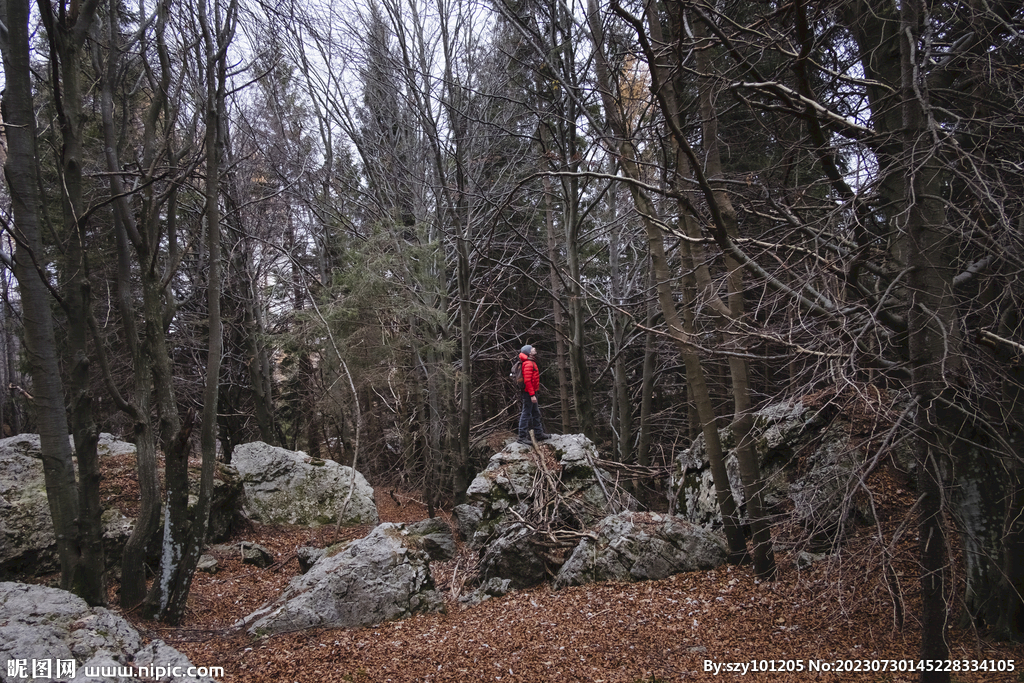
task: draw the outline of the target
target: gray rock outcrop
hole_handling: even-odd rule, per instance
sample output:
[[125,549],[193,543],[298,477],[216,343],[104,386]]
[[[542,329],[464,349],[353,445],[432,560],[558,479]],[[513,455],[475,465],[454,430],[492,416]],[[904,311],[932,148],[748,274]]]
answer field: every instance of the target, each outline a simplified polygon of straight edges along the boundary
[[443,561],[453,558],[456,553],[456,546],[452,531],[446,522],[438,517],[425,519],[414,523],[403,524],[403,531],[406,544],[427,555],[430,561]]
[[[797,400],[769,406],[755,413],[752,434],[755,451],[765,485],[764,494],[769,513],[791,512],[804,529],[809,546],[817,551],[831,549],[840,540],[851,519],[868,519],[869,509],[861,506],[855,495],[861,470],[868,456],[860,445],[866,439],[850,416],[829,405],[812,406]],[[699,436],[690,448],[677,453],[670,482],[670,500],[677,514],[698,525],[721,524],[721,519],[703,436]],[[727,449],[726,462],[732,493],[738,504],[743,506],[745,497],[735,453],[735,438],[731,428],[723,428],[719,432],[723,447]],[[897,469],[909,470],[911,459],[904,454],[905,446],[890,449],[889,457]]]
[[300,573],[305,574],[321,559],[326,555],[326,549],[305,546],[299,547],[296,551],[296,555],[299,563]]
[[223,543],[207,547],[206,551],[213,560],[235,558],[240,559],[243,564],[255,566],[262,569],[272,566],[276,559],[274,552],[264,546],[248,541],[239,541],[241,542]]
[[199,559],[196,566],[196,571],[202,572],[210,574],[215,574],[219,569],[219,563],[216,557],[209,554],[202,554]]
[[511,588],[519,589],[537,585],[547,580],[549,565],[559,563],[536,544],[535,531],[523,523],[511,523],[502,527],[496,538],[492,539],[483,550],[478,570],[481,578],[486,581],[493,579],[507,579]]
[[107,433],[100,433],[97,445],[97,452],[100,457],[127,455],[135,456],[137,449],[135,444],[118,439],[115,435]]
[[252,635],[261,636],[287,631],[316,627],[353,628],[373,625],[419,613],[442,611],[444,607],[442,596],[435,588],[429,568],[429,561],[450,559],[454,543],[442,522],[436,519],[410,525],[389,523],[379,525],[366,537],[351,543],[335,554],[327,554],[312,565],[308,572],[293,579],[278,599],[240,621]]
[[[39,436],[34,434],[23,434],[0,440],[0,580],[39,575],[60,570],[45,484]],[[212,501],[208,541],[216,542],[228,536],[236,519],[241,516],[242,481],[236,470],[228,465],[218,464]],[[104,510],[102,517],[104,550],[108,569],[118,569],[124,546],[134,526],[134,521],[115,508]],[[135,454],[136,446],[119,440],[111,434],[102,433],[96,447],[100,458]],[[151,544],[155,553],[160,546],[159,532]],[[189,496],[190,507],[198,502],[196,496]]]
[[274,553],[262,545],[244,541],[239,544],[239,549],[242,559],[242,563],[255,566],[259,568],[266,568],[272,565],[274,561]]
[[678,573],[712,569],[724,563],[727,557],[727,547],[723,539],[711,532],[676,516],[651,513],[624,512],[602,520],[593,530],[591,535],[580,542],[555,578],[553,585],[557,588],[601,581],[637,581],[662,579]]
[[249,518],[266,523],[279,523],[316,526],[337,523],[340,515],[342,525],[377,524],[379,520],[373,495],[373,490],[361,474],[330,460],[315,459],[300,451],[292,451],[258,442],[238,446],[233,450],[232,463],[241,476],[245,495],[244,509]]
[[[810,430],[817,431],[826,423],[822,416],[798,401],[770,406],[758,412],[755,416],[752,433],[754,446],[758,457],[762,476],[766,483],[765,502],[769,507],[778,505],[788,497],[789,485],[787,466],[795,459],[801,437]],[[721,518],[703,435],[697,437],[691,447],[676,454],[670,480],[670,494],[677,514],[696,524],[721,524]],[[728,427],[719,431],[723,449],[727,449],[726,462],[733,497],[741,506],[745,499],[738,463],[734,453],[735,439],[732,429]]]
[[[39,436],[34,434],[23,434],[0,440],[0,580],[16,578],[25,575],[33,576],[59,570],[55,539],[46,491]],[[114,509],[103,515],[104,545],[108,567],[116,565],[132,527],[131,521]],[[99,447],[100,454],[117,453],[133,450],[134,446],[118,441],[108,434],[102,434]]]
[[[139,633],[123,618],[104,608],[92,608],[75,595],[59,589],[9,582],[0,583],[0,660],[7,663],[0,671],[0,683],[13,683],[31,679],[43,683],[50,681],[112,681],[115,677],[102,675],[102,671],[117,667],[124,671],[131,666],[133,674],[139,672],[138,667],[180,667],[180,676],[169,675],[158,680],[176,683],[213,683],[214,679],[189,677],[184,674],[193,666],[183,654],[158,640],[143,646]],[[156,680],[154,676],[117,676],[116,680],[131,683]],[[33,660],[39,667],[40,675],[33,677]]]
[[630,495],[614,487],[614,478],[595,464],[600,456],[593,443],[583,435],[559,435],[543,443],[542,450],[553,449],[553,455],[546,455],[543,464],[532,448],[514,442],[492,456],[486,468],[473,481],[467,490],[467,503],[456,507],[454,512],[461,534],[472,548],[481,549],[494,538],[501,535],[507,525],[529,516],[539,494],[551,502],[557,498],[556,523],[567,527],[582,528],[614,512],[636,509],[637,503]]
[[[56,543],[49,510],[41,460],[31,455],[31,450],[26,447],[25,435],[0,440],[0,577],[9,577],[20,571],[27,571],[34,567],[43,567],[43,571],[52,571],[56,566]],[[38,435],[35,441],[35,452],[38,453]]]
[[599,466],[600,455],[593,443],[583,435],[560,435],[543,442],[539,455],[531,448],[514,442],[492,457],[486,469],[475,478],[467,491],[467,503],[454,509],[460,531],[470,547],[480,551],[479,578],[485,583],[494,579],[507,580],[512,588],[523,588],[542,583],[558,570],[568,553],[580,539],[578,532],[611,514],[637,508],[636,499],[615,485],[614,478]]
[[464,608],[474,606],[495,597],[501,597],[507,594],[513,589],[511,580],[507,579],[503,579],[495,577],[487,581],[471,593],[459,598],[460,605]]

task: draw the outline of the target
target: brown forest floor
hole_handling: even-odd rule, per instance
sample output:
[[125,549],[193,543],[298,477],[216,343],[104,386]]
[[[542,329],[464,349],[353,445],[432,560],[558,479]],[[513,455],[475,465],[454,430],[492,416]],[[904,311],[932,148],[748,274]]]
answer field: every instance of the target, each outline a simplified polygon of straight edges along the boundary
[[[174,629],[130,617],[147,638],[161,638],[186,653],[197,667],[223,666],[225,683],[324,683],[336,681],[580,681],[603,682],[749,680],[808,681],[913,681],[918,675],[903,672],[819,673],[808,671],[813,662],[849,661],[853,667],[894,666],[885,660],[916,660],[919,635],[912,544],[897,550],[888,586],[879,570],[881,550],[874,527],[858,527],[838,557],[798,572],[782,529],[778,533],[779,580],[759,582],[748,567],[729,567],[636,584],[598,584],[555,591],[545,587],[519,591],[464,610],[452,595],[461,589],[474,556],[463,549],[456,560],[434,564],[435,583],[446,594],[447,611],[357,630],[327,629],[298,632],[255,641],[231,626],[275,596],[299,570],[294,549],[304,545],[326,546],[335,540],[335,530],[252,525],[236,533],[235,540],[252,540],[275,551],[279,564],[266,570],[244,565],[236,558],[222,558],[218,574],[196,574],[185,626]],[[953,681],[1024,681],[1024,647],[992,642],[973,630],[952,630],[952,658],[972,662],[1013,663],[1015,672],[953,673]],[[399,492],[400,507],[384,489],[377,490],[381,521],[414,521],[427,517],[424,506]],[[775,672],[707,673],[707,661],[718,664],[761,662]],[[356,537],[369,529],[341,529],[342,537]],[[898,602],[907,613],[904,626],[897,628]],[[905,493],[892,484],[890,499]]]

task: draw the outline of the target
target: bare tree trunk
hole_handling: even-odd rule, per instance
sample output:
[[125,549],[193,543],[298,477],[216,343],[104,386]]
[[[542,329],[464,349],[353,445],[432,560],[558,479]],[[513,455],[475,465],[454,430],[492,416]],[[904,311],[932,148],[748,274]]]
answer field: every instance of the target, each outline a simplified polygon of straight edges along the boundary
[[[638,464],[643,467],[649,466],[651,462],[650,450],[652,441],[651,426],[651,421],[653,410],[653,393],[657,359],[657,350],[654,331],[648,331],[645,336],[644,359],[641,392],[640,429],[638,438],[637,457]],[[655,303],[647,304],[646,326],[649,330],[653,327],[655,316]]]
[[442,386],[441,373],[435,370],[438,366],[433,350],[427,349],[425,364],[421,358],[420,363],[426,376],[426,395],[424,399],[426,438],[426,495],[429,516],[433,518],[436,512],[436,508],[440,501],[443,465],[441,400]]
[[233,37],[238,11],[237,0],[228,0],[227,6],[216,2],[211,9],[204,0],[198,2],[198,17],[202,31],[206,93],[206,164],[205,213],[207,233],[208,274],[207,293],[209,340],[200,440],[202,457],[198,502],[192,519],[188,514],[188,444],[193,416],[189,415],[166,455],[167,506],[161,569],[147,600],[147,613],[172,624],[179,624],[183,618],[191,583],[207,532],[216,463],[219,381],[223,344],[220,311],[221,283],[221,222],[220,201],[222,161],[225,157],[226,131],[226,89],[227,49]]
[[[138,606],[146,597],[146,551],[158,528],[161,499],[157,462],[157,441],[172,460],[182,439],[173,383],[172,365],[165,329],[174,314],[173,297],[166,296],[166,289],[179,260],[176,231],[176,188],[164,194],[155,190],[152,174],[142,184],[140,211],[132,211],[128,194],[119,174],[121,170],[115,131],[113,95],[118,74],[123,67],[121,56],[128,46],[118,45],[119,15],[114,7],[108,15],[107,42],[110,48],[105,65],[98,50],[94,54],[94,65],[100,77],[101,116],[114,219],[118,266],[117,299],[134,375],[134,395],[129,401],[121,396],[110,373],[103,345],[96,345],[107,388],[117,407],[132,419],[140,490],[140,513],[122,556],[121,603],[126,609]],[[179,157],[170,142],[171,136],[161,135],[161,126],[173,127],[173,117],[166,98],[170,85],[170,61],[164,40],[169,2],[156,5],[153,32],[159,69],[148,70],[154,95],[143,120],[143,166],[147,174],[158,173],[174,178]],[[141,310],[133,300],[132,249],[135,254],[142,294]],[[154,160],[163,155],[167,161],[167,169],[155,169]],[[97,339],[99,335],[95,319],[89,319]],[[140,317],[142,329],[135,323]]]
[[[3,389],[12,385],[12,369],[16,366],[10,362],[12,338],[9,319],[7,313],[9,298],[8,273],[0,273],[0,316],[0,433],[4,436],[13,435],[8,420],[13,417],[13,411],[9,416],[8,409],[8,393]],[[0,158],[0,165],[6,162],[6,158]]]
[[[130,536],[122,553],[120,591],[120,604],[131,609],[143,601],[146,592],[145,571],[144,567],[146,548],[158,528],[160,487],[156,465],[155,437],[150,422],[151,371],[149,354],[144,353],[136,323],[136,315],[131,292],[132,269],[131,264],[129,230],[134,227],[134,216],[127,204],[123,184],[117,174],[120,168],[114,129],[114,80],[121,64],[121,45],[111,37],[117,35],[118,12],[113,7],[108,16],[106,38],[110,46],[105,66],[97,50],[94,56],[96,70],[100,75],[101,117],[111,194],[115,197],[113,217],[118,262],[116,291],[118,308],[124,330],[124,342],[131,357],[135,383],[135,404],[122,401],[115,389],[111,393],[120,408],[132,421],[132,434],[136,449],[136,458],[140,495],[140,510]],[[154,112],[160,112],[159,91],[144,121],[144,148],[152,149],[154,134]],[[104,362],[104,380],[112,390],[113,381]],[[158,33],[162,27],[162,22],[158,22]]]
[[613,189],[610,193],[611,210],[608,218],[617,226],[613,228],[609,243],[609,267],[611,283],[611,299],[616,308],[612,312],[612,338],[611,351],[614,356],[612,398],[611,422],[616,440],[615,449],[619,461],[623,463],[632,462],[632,405],[629,399],[629,392],[625,352],[628,318],[619,308],[624,305],[626,296],[620,260],[620,251],[622,247],[622,224],[616,221],[616,210],[617,192]]
[[569,280],[568,293],[570,316],[570,342],[568,348],[568,354],[576,418],[579,431],[590,439],[596,439],[595,428],[592,388],[586,354],[586,338],[585,315],[579,258],[579,227],[575,203],[578,199],[578,181],[572,178],[570,197],[576,197],[570,210],[563,212],[565,219],[567,263]]
[[664,251],[663,235],[651,225],[650,241],[655,277],[658,283],[659,298],[666,321],[678,347],[686,369],[687,387],[691,392],[704,437],[707,456],[712,472],[717,498],[730,551],[730,562],[743,563],[747,557],[746,543],[740,524],[738,507],[732,494],[716,417],[704,371],[696,352],[688,342],[695,330],[692,302],[695,298],[696,284],[692,274],[684,274],[683,281],[685,302],[680,323],[669,283],[671,277]]
[[[736,563],[744,561],[747,553],[744,536],[739,524],[736,502],[732,496],[716,421],[703,369],[689,339],[693,331],[693,313],[690,307],[684,305],[683,314],[684,318],[681,322],[671,289],[671,275],[664,249],[662,232],[652,219],[658,215],[655,207],[636,182],[630,182],[629,186],[635,205],[647,229],[655,280],[662,311],[670,334],[676,343],[686,368],[688,389],[692,390],[702,426],[729,549],[729,560]],[[595,68],[609,126],[618,140],[618,150],[621,166],[627,178],[638,181],[641,177],[636,161],[637,156],[618,106],[612,95],[609,68],[603,53],[604,46],[603,29],[595,0],[589,0],[588,5],[590,28],[595,50]],[[690,281],[693,275],[684,275],[684,282]],[[689,292],[685,298],[692,300],[694,292]]]
[[265,327],[259,307],[259,302],[248,263],[238,263],[235,270],[243,276],[244,298],[241,303],[243,314],[243,344],[246,355],[248,375],[253,393],[255,419],[261,440],[272,445],[279,445],[274,413],[272,373],[267,349],[259,343],[265,332]]
[[551,290],[558,384],[561,425],[561,433],[571,432],[571,421],[565,328],[562,303],[559,294],[562,290],[557,270],[557,239],[551,193],[550,180],[546,175],[543,180],[544,192],[544,201],[549,263],[549,278]]
[[[925,80],[920,78],[923,14],[920,0],[902,2],[900,48],[902,75],[901,94],[903,118],[903,162],[907,180],[904,201],[907,208],[904,229],[910,299],[908,313],[911,390],[918,405],[915,423],[917,440],[916,451],[919,493],[920,581],[922,598],[920,658],[943,661],[949,656],[948,631],[949,579],[947,575],[948,547],[943,520],[942,463],[948,454],[936,403],[943,391],[948,349],[951,312],[945,275],[950,269],[948,238],[944,231],[941,181],[942,167],[933,147],[926,113],[928,92]],[[948,682],[950,677],[947,671],[921,672],[922,682]]]
[[[452,487],[456,504],[465,502],[466,491],[474,475],[470,470],[470,431],[472,416],[473,363],[472,348],[472,325],[470,247],[474,238],[471,213],[467,156],[469,113],[464,109],[469,105],[466,89],[455,75],[453,68],[455,59],[453,40],[459,38],[450,34],[449,20],[453,17],[444,17],[441,24],[445,62],[445,97],[443,102],[453,129],[455,185],[456,194],[454,198],[446,191],[445,196],[455,227],[456,257],[456,282],[459,299],[459,323],[461,363],[459,378],[459,409],[458,452],[453,468]],[[438,163],[439,179],[443,179],[442,168]],[[440,140],[434,139],[435,149],[440,147]],[[439,148],[434,157],[440,160]]]
[[[457,276],[460,299],[459,310],[461,349],[460,389],[458,455],[454,469],[453,490],[456,504],[463,503],[473,475],[470,471],[470,430],[472,414],[472,321],[469,256],[469,245],[471,237],[467,223],[463,235],[458,235],[458,257]],[[468,208],[459,212],[460,220],[468,222]]]
[[92,604],[105,604],[106,596],[102,533],[97,446],[98,429],[93,419],[88,341],[91,298],[86,255],[86,231],[83,196],[81,120],[82,98],[79,74],[84,60],[83,45],[94,19],[98,2],[94,0],[81,6],[81,11],[70,11],[60,2],[56,17],[51,2],[37,2],[46,29],[51,59],[51,85],[61,133],[60,158],[60,173],[63,222],[66,240],[63,280],[67,283],[62,304],[68,321],[65,331],[68,354],[71,429],[78,463],[81,550],[87,571],[75,579],[82,584],[74,589]]
[[[1007,440],[1015,458],[1010,465],[1009,500],[1003,531],[1002,581],[997,593],[998,617],[993,625],[996,638],[1018,641],[1022,640],[1021,616],[1024,611],[1024,535],[1024,477],[1024,432],[1019,428],[1010,427]],[[1003,380],[1002,392],[1005,421],[1008,425],[1024,425],[1024,368],[1015,365]],[[1020,312],[1013,312],[1013,317],[1018,317]]]
[[[36,151],[36,131],[29,57],[29,6],[25,0],[4,0],[0,5],[6,33],[1,39],[6,83],[3,117],[9,153],[3,168],[11,196],[15,235],[18,244],[14,262],[22,303],[26,355],[33,380],[32,397],[37,412],[47,496],[53,523],[61,569],[62,588],[76,591],[92,604],[105,604],[105,591],[101,596],[103,567],[87,563],[83,547],[80,499],[68,436],[68,427],[55,340],[50,298],[47,288],[39,219],[42,202],[38,182],[40,176]],[[90,474],[88,485],[98,484]]]
[[233,245],[227,249],[231,255],[231,265],[229,271],[233,276],[225,286],[237,301],[236,310],[240,312],[241,324],[237,325],[241,349],[252,394],[254,416],[261,441],[273,445],[280,445],[274,416],[273,393],[273,383],[267,349],[261,341],[265,335],[265,324],[260,310],[261,300],[257,293],[253,263],[253,250],[248,243],[249,239],[245,233],[241,213],[245,200],[241,195],[229,138],[225,148],[228,155],[225,176],[225,199],[229,208],[226,220]]
[[[772,579],[776,573],[770,526],[765,509],[763,492],[764,484],[750,434],[753,424],[753,411],[747,361],[736,354],[728,357],[734,407],[733,431],[736,438],[735,451],[744,488],[748,519],[752,532],[753,551],[752,556],[756,574],[763,579]],[[723,174],[718,139],[718,119],[714,102],[715,98],[713,67],[708,50],[698,49],[696,53],[697,66],[700,73],[700,100],[703,142],[705,154],[705,173],[710,181],[721,180]],[[741,321],[745,313],[742,264],[731,254],[726,252],[725,259],[728,275],[728,304],[715,307],[721,312],[715,319],[723,342],[736,351],[742,351],[740,337],[730,331],[730,325]],[[722,186],[716,186],[713,195],[728,234],[733,240],[739,237],[735,208],[727,191]],[[692,251],[698,247],[696,241],[692,248],[688,242],[685,251],[691,252],[689,261],[694,272],[703,274],[702,258],[695,258]],[[706,38],[706,27],[699,21],[693,30],[698,39]],[[651,16],[652,36],[660,31],[656,16]],[[665,93],[676,104],[674,88],[672,93]],[[683,157],[680,153],[678,162],[683,163]],[[691,238],[696,230],[690,229]]]
[[[9,407],[9,412],[5,413],[5,423],[9,428],[4,430],[4,434],[16,435],[21,433],[22,423],[22,412],[14,398],[15,393],[12,389],[13,383],[21,381],[17,368],[19,368],[16,339],[20,338],[15,322],[15,316],[9,315],[12,309],[10,282],[9,277],[5,274],[2,281],[2,297],[0,303],[3,307],[4,335],[3,361],[6,371],[5,379],[0,386],[0,390],[6,392],[2,402]],[[6,158],[2,158],[2,163],[6,164]]]

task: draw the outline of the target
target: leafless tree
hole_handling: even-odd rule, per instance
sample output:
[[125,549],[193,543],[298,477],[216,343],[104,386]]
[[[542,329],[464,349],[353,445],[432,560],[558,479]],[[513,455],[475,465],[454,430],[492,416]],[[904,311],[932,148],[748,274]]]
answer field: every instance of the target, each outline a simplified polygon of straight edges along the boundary
[[[26,346],[32,377],[49,503],[56,533],[64,587],[75,592],[92,604],[106,604],[98,485],[97,432],[91,416],[91,399],[88,393],[88,359],[86,355],[88,288],[82,243],[86,220],[82,203],[80,118],[82,103],[78,81],[79,57],[98,3],[88,3],[69,16],[69,8],[61,2],[56,17],[49,2],[40,8],[48,29],[54,99],[60,116],[62,140],[61,160],[63,224],[70,239],[66,262],[72,275],[66,289],[57,290],[51,282],[43,246],[43,202],[37,179],[41,177],[40,157],[36,142],[34,98],[30,73],[29,4],[16,1],[2,6],[6,32],[2,45],[7,82],[4,109],[8,147],[5,173],[12,200],[13,236],[18,245],[13,265],[21,293]],[[69,344],[74,355],[71,385],[73,396],[72,422],[79,470],[77,479],[67,438],[68,430],[49,295],[56,291],[69,319]]]

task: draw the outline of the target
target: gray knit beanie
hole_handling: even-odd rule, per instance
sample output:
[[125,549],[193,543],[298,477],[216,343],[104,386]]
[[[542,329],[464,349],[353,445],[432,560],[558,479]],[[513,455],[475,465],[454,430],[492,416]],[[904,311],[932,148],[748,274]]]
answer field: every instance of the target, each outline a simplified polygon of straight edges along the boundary
[[528,355],[532,352],[533,348],[531,345],[524,345],[521,349],[521,353]]

